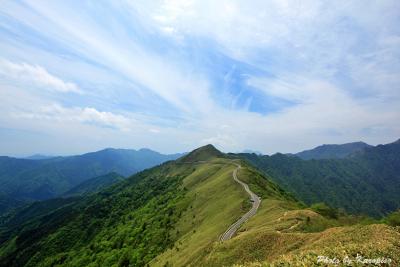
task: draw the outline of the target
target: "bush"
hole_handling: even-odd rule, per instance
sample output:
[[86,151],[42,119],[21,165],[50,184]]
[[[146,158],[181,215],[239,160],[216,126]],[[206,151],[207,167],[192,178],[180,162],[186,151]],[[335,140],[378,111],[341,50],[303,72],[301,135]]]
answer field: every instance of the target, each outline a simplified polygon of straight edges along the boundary
[[385,219],[385,223],[386,223],[391,226],[400,226],[400,210],[393,212],[386,217]]
[[336,219],[338,218],[338,210],[329,206],[322,202],[321,203],[317,203],[312,205],[310,208],[314,211],[325,217]]

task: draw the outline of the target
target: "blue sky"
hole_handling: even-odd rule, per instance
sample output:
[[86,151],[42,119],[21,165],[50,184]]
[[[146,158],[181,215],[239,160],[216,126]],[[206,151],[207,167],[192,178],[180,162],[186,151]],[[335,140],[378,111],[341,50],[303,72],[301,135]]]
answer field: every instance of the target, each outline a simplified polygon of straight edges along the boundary
[[333,1],[186,1],[1,1],[0,9],[0,155],[26,155],[35,153],[56,154],[74,154],[110,147],[135,148],[147,147],[166,153],[190,150],[211,142],[224,151],[258,150],[268,154],[276,152],[295,152],[324,143],[342,143],[361,140],[373,144],[395,141],[400,135],[400,1]]

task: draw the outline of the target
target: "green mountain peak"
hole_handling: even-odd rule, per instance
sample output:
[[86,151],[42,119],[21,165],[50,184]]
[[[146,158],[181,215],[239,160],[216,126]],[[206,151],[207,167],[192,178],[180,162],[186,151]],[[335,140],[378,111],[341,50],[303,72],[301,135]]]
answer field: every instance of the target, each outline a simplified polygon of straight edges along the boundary
[[213,146],[212,144],[208,144],[208,145],[203,146],[196,149],[191,152],[185,156],[181,158],[182,163],[183,162],[192,162],[205,161],[218,157],[223,157],[224,154]]

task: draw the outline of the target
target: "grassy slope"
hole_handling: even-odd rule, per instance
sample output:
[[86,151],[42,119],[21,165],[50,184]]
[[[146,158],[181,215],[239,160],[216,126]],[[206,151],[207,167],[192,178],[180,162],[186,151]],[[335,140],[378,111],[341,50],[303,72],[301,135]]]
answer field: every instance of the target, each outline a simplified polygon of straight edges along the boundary
[[196,170],[192,174],[184,179],[184,183],[190,192],[186,195],[191,201],[189,209],[179,221],[176,228],[182,235],[173,248],[167,251],[152,262],[153,265],[160,266],[171,264],[174,266],[185,266],[189,264],[195,265],[205,257],[212,247],[213,243],[218,240],[219,236],[239,217],[240,213],[245,212],[242,207],[247,198],[246,194],[238,184],[233,181],[232,176],[232,172],[236,167],[228,160],[220,159],[216,159],[208,163],[196,164]]
[[[357,253],[367,256],[385,256],[393,259],[400,258],[399,230],[383,225],[361,225],[345,226],[355,221],[328,219],[310,210],[305,209],[289,195],[245,163],[241,162],[243,168],[238,173],[238,178],[249,184],[250,188],[263,198],[259,211],[244,225],[233,239],[222,243],[218,241],[219,236],[250,207],[248,196],[240,185],[233,180],[232,172],[236,167],[232,163],[239,160],[212,157],[216,154],[210,149],[200,152],[202,162],[196,163],[183,160],[168,163],[137,175],[81,202],[72,209],[61,209],[52,216],[46,216],[32,223],[44,227],[39,230],[24,231],[16,237],[10,239],[0,247],[0,262],[21,263],[28,261],[31,266],[53,266],[57,263],[68,266],[141,266],[150,261],[151,266],[230,266],[236,264],[255,265],[266,265],[272,262],[288,264],[292,266],[303,263],[311,267],[316,260],[316,255],[338,256]],[[60,225],[52,224],[47,218],[57,221],[62,219],[57,214],[65,216]],[[196,161],[196,157],[191,157],[190,161]]]
[[[210,171],[210,164],[199,164],[195,172],[184,180],[192,199],[191,208],[180,220],[177,225],[177,230],[184,233],[178,240],[173,247],[154,259],[150,264],[154,266],[220,266],[243,265],[264,266],[284,264],[292,266],[312,266],[316,263],[317,255],[323,255],[335,257],[355,256],[359,253],[366,257],[374,258],[379,256],[388,257],[394,260],[400,258],[400,235],[399,230],[385,225],[376,224],[370,225],[362,225],[358,219],[353,217],[344,217],[337,219],[326,218],[304,207],[272,183],[264,178],[251,167],[242,162],[243,168],[238,174],[240,179],[248,183],[251,189],[263,198],[260,208],[256,215],[243,225],[237,235],[232,239],[222,243],[218,241],[219,235],[225,231],[227,227],[249,208],[248,195],[243,193],[243,189],[233,181],[231,174],[235,166],[227,165],[218,167],[214,160],[215,175],[207,176]],[[217,162],[228,164],[229,160],[221,160]]]
[[[174,247],[161,255],[151,262],[151,265],[158,266],[170,265],[173,266],[199,266],[206,265],[215,266],[213,261],[208,260],[213,254],[219,243],[218,238],[228,227],[250,208],[249,196],[244,191],[242,187],[233,180],[232,173],[236,166],[231,162],[240,162],[227,159],[216,159],[210,162],[198,164],[194,173],[183,180],[189,190],[188,196],[192,199],[191,207],[180,220],[177,225],[178,231],[186,233],[177,241]],[[275,185],[264,178],[242,162],[243,167],[238,174],[240,179],[249,183],[251,189],[259,195],[272,200],[273,205],[281,206],[281,214],[290,208],[298,208],[299,204],[295,202]],[[226,254],[226,250],[221,258],[232,256],[233,250]],[[240,253],[233,258],[230,258],[238,260],[240,257]],[[265,208],[263,202],[260,212]],[[215,174],[210,176],[209,173],[215,171]],[[264,218],[260,216],[255,216],[259,218]]]
[[[395,261],[393,266],[399,265],[400,251],[400,234],[399,229],[380,224],[364,225],[357,224],[351,225],[344,225],[339,221],[327,219],[309,210],[297,210],[295,206],[291,206],[286,202],[270,200],[263,200],[260,212],[242,227],[242,231],[233,239],[223,243],[215,243],[211,254],[202,262],[201,266],[230,266],[234,265],[245,266],[282,266],[316,266],[317,256],[324,255],[332,258],[336,257],[342,259],[346,256],[354,258],[358,253],[367,258],[387,257]],[[310,232],[304,232],[304,224],[316,225],[326,229],[322,231]],[[307,224],[307,216],[310,220]]]

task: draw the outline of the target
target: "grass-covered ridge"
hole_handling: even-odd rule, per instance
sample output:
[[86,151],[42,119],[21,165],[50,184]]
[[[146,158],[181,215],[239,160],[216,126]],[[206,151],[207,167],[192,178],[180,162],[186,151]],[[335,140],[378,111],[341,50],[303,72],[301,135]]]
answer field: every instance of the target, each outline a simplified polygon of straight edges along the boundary
[[[177,226],[178,229],[186,229],[184,234],[175,244],[174,248],[169,249],[149,263],[155,266],[222,266],[243,265],[264,266],[284,264],[288,266],[311,266],[316,265],[318,253],[325,253],[329,256],[345,257],[346,255],[351,256],[357,251],[366,257],[388,257],[396,262],[400,255],[397,238],[400,234],[398,229],[382,224],[378,221],[361,217],[346,215],[323,205],[316,205],[310,208],[296,201],[293,197],[271,181],[269,177],[261,174],[253,167],[241,161],[242,167],[238,174],[239,179],[249,184],[251,190],[262,197],[261,205],[256,215],[243,225],[233,239],[222,243],[218,241],[218,235],[230,225],[224,223],[228,220],[235,221],[242,214],[249,209],[248,197],[240,191],[240,186],[234,184],[230,175],[219,175],[218,184],[213,180],[209,180],[200,175],[206,168],[206,164],[199,164],[197,168],[201,183],[195,183],[191,180],[186,181],[191,185],[189,189],[198,201],[193,201],[191,208],[180,221]],[[220,172],[229,165],[217,167],[216,163],[214,168],[220,168]],[[214,190],[223,194],[208,194]],[[218,159],[213,162],[220,163],[226,160]],[[373,247],[376,242],[381,245]],[[378,232],[384,233],[381,237]],[[243,198],[239,199],[241,193]]]
[[[151,265],[158,266],[199,266],[208,265],[207,259],[211,256],[216,245],[219,244],[219,236],[234,222],[250,209],[251,204],[248,195],[239,184],[234,181],[231,174],[236,167],[235,163],[239,163],[243,166],[238,173],[238,178],[249,184],[251,190],[263,198],[263,201],[268,200],[275,201],[282,203],[292,208],[298,208],[302,205],[295,201],[293,197],[287,194],[275,184],[270,181],[263,175],[259,173],[253,168],[242,161],[237,160],[216,158],[208,162],[202,162],[198,164],[193,174],[185,179],[184,182],[189,190],[188,195],[192,200],[190,208],[180,220],[177,225],[177,230],[184,233],[175,244],[174,248],[168,250],[151,262]],[[211,176],[206,174],[210,171],[211,167],[216,173]],[[212,264],[208,266],[221,266]]]
[[[166,163],[142,172],[97,193],[79,198],[58,200],[50,210],[40,203],[4,221],[0,229],[0,266],[211,266],[216,266],[285,264],[292,267],[302,263],[313,267],[318,253],[341,256],[358,252],[368,257],[381,256],[400,259],[399,229],[370,220],[345,215],[323,204],[315,205],[310,208],[301,203],[273,182],[271,178],[242,160],[229,157],[207,146],[194,152],[179,160]],[[239,163],[242,167],[237,174],[239,179],[249,185],[250,189],[263,199],[256,214],[245,223],[231,240],[220,242],[219,237],[234,222],[250,209],[251,204],[248,195],[238,183],[233,180],[232,173]],[[393,224],[399,220],[397,213],[386,219]]]

